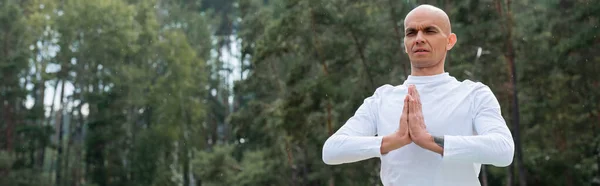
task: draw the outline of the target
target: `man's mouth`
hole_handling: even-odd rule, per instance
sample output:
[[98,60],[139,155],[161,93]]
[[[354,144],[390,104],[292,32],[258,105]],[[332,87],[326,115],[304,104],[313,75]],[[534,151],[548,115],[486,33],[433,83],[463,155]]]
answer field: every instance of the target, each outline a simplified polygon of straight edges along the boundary
[[426,53],[430,51],[426,49],[418,49],[413,51],[413,52],[417,54],[424,53]]

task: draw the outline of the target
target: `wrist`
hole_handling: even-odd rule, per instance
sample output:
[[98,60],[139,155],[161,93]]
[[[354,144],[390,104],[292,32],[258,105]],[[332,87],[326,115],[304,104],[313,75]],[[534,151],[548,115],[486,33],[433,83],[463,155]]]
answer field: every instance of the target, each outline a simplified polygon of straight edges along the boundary
[[409,135],[403,135],[405,136],[401,136],[399,142],[400,140],[400,145],[401,145],[400,147],[407,145],[413,142],[411,141],[413,140],[411,140]]
[[391,134],[383,137],[382,139],[382,143],[380,149],[381,154],[386,154],[389,152],[400,148],[411,143],[411,138],[407,135],[402,135],[399,133],[393,133]]
[[[435,137],[431,135],[432,134],[426,133],[425,134],[419,137],[418,141],[415,141],[415,143],[419,146],[423,148],[437,153],[441,155],[443,155],[443,150],[444,152],[443,145],[443,136],[441,137]],[[438,139],[437,142],[435,138],[439,138]]]
[[432,144],[434,144],[434,141],[432,135],[426,132],[424,133],[416,138],[417,139],[414,139],[415,144],[424,148],[425,148],[431,145]]
[[398,132],[395,133],[396,138],[398,142],[399,148],[406,145],[410,144],[412,141],[408,132],[403,133],[398,131]]

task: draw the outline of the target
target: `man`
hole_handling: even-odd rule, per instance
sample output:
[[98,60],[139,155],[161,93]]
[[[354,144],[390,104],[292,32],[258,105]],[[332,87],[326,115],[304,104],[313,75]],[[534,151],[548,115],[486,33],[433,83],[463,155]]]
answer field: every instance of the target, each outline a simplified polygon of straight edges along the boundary
[[404,24],[405,30],[404,46],[411,62],[411,74],[403,84],[398,86],[384,85],[378,88],[372,96],[365,99],[354,115],[333,135],[324,143],[322,160],[327,164],[332,165],[355,162],[376,157],[381,159],[380,178],[385,186],[426,185],[462,186],[479,185],[478,177],[482,163],[501,167],[505,167],[512,163],[514,152],[514,143],[510,132],[501,114],[500,106],[494,94],[486,85],[467,80],[459,81],[444,71],[444,63],[447,53],[457,41],[456,35],[451,32],[451,25],[448,17],[444,11],[431,5],[421,5],[414,9],[406,16]]

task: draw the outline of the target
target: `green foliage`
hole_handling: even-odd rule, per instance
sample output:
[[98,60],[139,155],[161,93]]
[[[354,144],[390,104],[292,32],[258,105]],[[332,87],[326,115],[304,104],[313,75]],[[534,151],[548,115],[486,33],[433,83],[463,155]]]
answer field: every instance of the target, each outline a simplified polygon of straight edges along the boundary
[[199,176],[202,181],[202,185],[219,185],[227,183],[231,185],[231,179],[236,175],[239,170],[239,166],[236,160],[231,156],[232,146],[215,146],[212,150],[212,152],[198,152],[197,157],[193,162],[195,168],[194,172]]
[[3,169],[3,170],[11,167],[14,160],[12,159],[14,159],[11,155],[11,154],[5,151],[0,151],[0,168]]
[[[242,14],[240,37],[245,41],[243,51],[248,53],[252,62],[252,72],[249,78],[237,84],[237,93],[248,96],[247,104],[230,118],[237,134],[248,142],[238,148],[245,152],[266,146],[287,148],[285,143],[300,150],[292,151],[292,165],[314,170],[314,176],[295,171],[288,177],[298,183],[323,185],[334,179],[335,184],[348,185],[378,184],[376,163],[372,160],[348,165],[325,167],[319,160],[320,146],[327,136],[327,122],[330,117],[335,131],[375,88],[383,84],[400,84],[406,75],[402,65],[408,63],[393,25],[398,25],[402,37],[402,18],[417,2],[374,1],[369,3],[349,1],[271,1],[261,9],[259,1],[239,1]],[[590,6],[588,1],[562,3],[525,1],[513,3],[510,8],[512,19],[508,18],[507,9],[502,1],[461,1],[457,2],[434,4],[445,9],[449,14],[459,42],[451,51],[446,63],[446,70],[460,79],[470,79],[484,82],[492,88],[502,104],[504,116],[512,129],[510,110],[511,93],[506,52],[506,29],[513,29],[512,41],[516,55],[518,89],[520,97],[525,164],[528,172],[528,182],[537,185],[550,185],[554,183],[581,185],[591,184],[598,179],[598,160],[597,126],[590,123],[598,123],[597,94],[597,82],[592,75],[600,70],[591,51],[597,51],[598,19],[597,6]],[[491,185],[501,185],[506,182],[507,169],[490,167],[488,178]],[[373,176],[346,183],[344,178],[350,175]],[[273,150],[280,157],[288,156],[287,151]],[[350,167],[363,166],[364,173]],[[507,28],[507,20],[512,20],[512,26]],[[309,152],[306,158],[301,155],[305,150]],[[301,182],[294,176],[304,177]],[[574,140],[568,136],[580,136]],[[569,173],[561,177],[565,169]],[[574,23],[581,26],[567,26]],[[564,27],[572,31],[565,32]],[[332,109],[328,111],[329,102]]]
[[268,149],[263,149],[247,151],[243,151],[243,158],[238,161],[233,157],[234,149],[237,145],[218,145],[208,152],[199,152],[197,157],[193,164],[195,168],[194,172],[202,182],[202,185],[238,185],[242,186],[259,185],[277,185],[288,184],[287,180],[283,178],[286,166],[282,164],[282,160],[278,158],[274,158]]
[[[446,62],[446,71],[461,80],[466,78],[488,84],[499,99],[505,119],[513,131],[511,110],[512,90],[509,69],[509,44],[513,47],[519,96],[524,165],[529,185],[600,185],[599,84],[597,74],[600,70],[599,44],[600,8],[588,0],[556,1],[513,1],[509,8],[504,1],[407,1],[377,0],[368,2],[345,0],[203,0],[114,0],[98,1],[76,0],[0,0],[0,104],[0,185],[151,185],[344,185],[379,185],[379,162],[375,159],[338,166],[326,166],[320,158],[323,142],[352,115],[365,98],[382,84],[401,84],[411,70],[403,46],[403,18],[409,10],[421,3],[429,3],[445,9],[451,18],[453,31],[458,37],[458,43],[450,52]],[[488,185],[506,185],[509,169],[487,166]],[[66,84],[65,95],[55,94],[62,91],[62,84]],[[53,98],[57,104],[48,105]]]
[[7,175],[3,175],[0,179],[0,185],[21,186],[29,186],[42,185],[46,185],[45,180],[47,180],[47,177],[43,175],[41,171],[30,168],[26,168],[20,167],[20,168],[13,166],[17,158],[12,154],[8,152],[4,151],[0,151],[0,170],[5,170],[11,167],[12,171]]

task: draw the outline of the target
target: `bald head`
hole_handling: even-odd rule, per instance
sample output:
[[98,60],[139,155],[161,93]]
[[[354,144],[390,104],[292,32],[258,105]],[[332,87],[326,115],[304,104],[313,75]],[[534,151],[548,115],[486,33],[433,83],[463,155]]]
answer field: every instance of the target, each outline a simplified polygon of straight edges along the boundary
[[451,34],[451,24],[448,15],[441,9],[431,5],[419,5],[419,6],[410,11],[407,15],[404,21],[404,27],[407,28],[411,22],[421,22],[425,20],[431,21],[440,27],[445,34]]
[[456,34],[452,34],[449,17],[444,11],[436,7],[429,5],[422,5],[417,7],[408,13],[404,21],[405,33],[404,41],[405,51],[408,55],[411,62],[411,74],[426,75],[437,74],[443,72],[445,58],[448,50],[450,50],[456,44],[457,40]]

